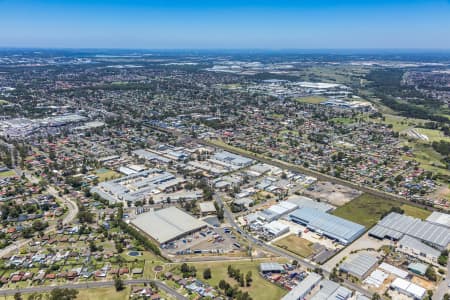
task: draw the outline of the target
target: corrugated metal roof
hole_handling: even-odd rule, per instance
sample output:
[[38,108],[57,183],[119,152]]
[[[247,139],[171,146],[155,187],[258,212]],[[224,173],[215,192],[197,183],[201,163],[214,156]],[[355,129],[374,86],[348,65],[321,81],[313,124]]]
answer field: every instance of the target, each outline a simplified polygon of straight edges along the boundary
[[169,207],[167,208],[155,211],[151,211],[140,215],[135,219],[130,222],[148,235],[149,235],[161,244],[171,241],[184,235],[189,232],[195,231],[207,226],[207,223],[204,222],[195,218],[181,210],[175,207]]
[[399,246],[403,246],[409,248],[409,249],[413,249],[421,253],[424,253],[430,256],[437,258],[439,257],[441,253],[437,250],[423,243],[419,240],[415,238],[405,235],[399,242]]
[[340,267],[340,270],[357,276],[361,278],[376,265],[378,261],[376,257],[366,253],[359,253],[361,254],[356,254],[347,259]]
[[[378,223],[376,227],[380,226],[389,229],[391,234],[394,231],[414,237],[423,241],[434,245],[442,249],[447,247],[450,242],[450,229],[425,221],[393,212],[391,212]],[[372,230],[370,234],[374,235]]]
[[364,233],[365,227],[361,225],[344,219],[318,210],[307,207],[303,207],[293,212],[288,216],[294,221],[304,223],[311,229],[322,233],[325,235],[338,240],[343,243],[350,243]]
[[426,220],[426,221],[450,228],[450,215],[448,214],[443,213],[439,212],[433,212]]
[[300,299],[304,297],[310,292],[312,288],[318,284],[322,277],[318,274],[314,273],[310,273],[307,277],[296,286],[287,294],[281,299],[284,300],[296,300]]

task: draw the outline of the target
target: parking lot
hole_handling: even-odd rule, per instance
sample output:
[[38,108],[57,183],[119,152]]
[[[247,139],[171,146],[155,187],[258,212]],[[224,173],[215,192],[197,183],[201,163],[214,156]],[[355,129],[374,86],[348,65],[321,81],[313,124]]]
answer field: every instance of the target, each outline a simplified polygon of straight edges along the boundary
[[241,250],[242,246],[237,239],[236,235],[228,227],[209,227],[193,234],[188,235],[180,239],[167,244],[162,247],[162,251],[169,255],[180,255],[203,254],[220,254],[227,253],[231,251],[237,251]]

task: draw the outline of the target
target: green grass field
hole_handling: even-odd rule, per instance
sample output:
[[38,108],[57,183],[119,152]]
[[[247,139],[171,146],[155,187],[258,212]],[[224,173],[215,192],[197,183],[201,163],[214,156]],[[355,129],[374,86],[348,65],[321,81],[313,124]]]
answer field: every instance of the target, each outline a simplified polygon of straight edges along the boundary
[[389,200],[382,199],[368,194],[364,194],[358,197],[333,211],[333,214],[348,220],[358,223],[367,227],[367,229],[371,227],[378,222],[383,215],[388,212],[394,207],[398,207],[404,210],[404,214],[414,217],[423,219],[429,216],[430,212],[422,208]]
[[125,300],[129,299],[130,293],[130,289],[131,288],[127,287],[122,291],[118,292],[113,288],[105,288],[85,289],[79,290],[79,294],[78,295],[77,300]]
[[426,122],[428,122],[426,120],[410,118],[407,118],[399,116],[388,114],[384,114],[385,119],[384,120],[380,119],[367,119],[370,121],[382,123],[387,124],[391,124],[394,131],[400,132],[412,127],[414,127],[419,124]]
[[404,209],[404,214],[412,217],[419,218],[423,220],[427,218],[431,213],[431,211],[426,210],[422,208],[417,207],[410,205],[405,204],[400,207],[403,211]]
[[14,170],[7,170],[9,171],[0,172],[0,178],[3,178],[15,176],[16,174]]
[[95,171],[95,175],[99,177],[99,180],[100,182],[104,181],[109,180],[120,177],[120,175],[118,172],[111,170],[103,168],[102,168]]
[[303,103],[315,104],[319,104],[327,99],[326,97],[320,96],[309,96],[305,97],[297,98],[296,101]]
[[223,279],[232,285],[238,284],[234,279],[228,277],[227,269],[230,264],[235,268],[237,268],[245,274],[249,271],[251,271],[253,281],[251,286],[240,288],[241,289],[248,292],[253,299],[264,300],[280,299],[288,292],[281,288],[267,281],[260,276],[258,269],[260,262],[256,261],[251,262],[249,261],[235,261],[231,262],[209,262],[193,263],[197,270],[197,276],[202,279],[203,272],[206,268],[210,268],[212,272],[212,279],[206,280],[212,287],[217,286],[220,280]]
[[351,201],[333,211],[333,214],[343,218],[360,224],[365,226],[369,228],[375,224],[381,217],[382,215],[391,210],[391,208],[400,206],[400,204],[393,201],[387,200],[382,199],[368,194],[364,194]]
[[336,118],[330,119],[336,123],[345,124],[351,124],[357,122],[353,119],[351,118],[347,118],[341,117],[343,118]]
[[448,142],[450,142],[450,138],[445,136],[444,135],[442,131],[438,130],[421,128],[415,128],[416,131],[427,136],[429,138],[429,142],[444,140]]
[[407,143],[405,142],[404,144],[412,147],[413,151],[414,157],[403,156],[404,159],[409,160],[415,160],[420,163],[420,166],[424,169],[432,172],[436,174],[440,173],[446,175],[450,176],[450,170],[446,169],[444,164],[440,161],[444,158],[429,145],[425,143],[417,142]]
[[286,237],[275,242],[274,244],[279,247],[287,250],[302,257],[308,257],[313,254],[312,243],[309,241],[298,236],[294,234],[293,234]]
[[[130,287],[127,286],[123,291],[117,292],[114,287],[108,288],[101,288],[83,289],[79,289],[78,297],[75,299],[80,300],[128,300],[131,292]],[[1,299],[10,300],[15,300],[14,296],[9,296],[5,297],[1,297]],[[22,294],[22,299],[27,299],[29,295],[27,294]],[[44,299],[46,299],[44,294]]]

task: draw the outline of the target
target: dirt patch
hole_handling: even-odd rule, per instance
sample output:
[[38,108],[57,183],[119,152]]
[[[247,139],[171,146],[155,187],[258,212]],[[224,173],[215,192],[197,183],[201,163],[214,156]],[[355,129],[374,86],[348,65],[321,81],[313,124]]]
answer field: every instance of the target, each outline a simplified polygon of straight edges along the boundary
[[329,182],[318,181],[314,186],[306,190],[304,194],[309,197],[322,201],[327,202],[335,206],[341,206],[362,194],[360,191],[347,187]]

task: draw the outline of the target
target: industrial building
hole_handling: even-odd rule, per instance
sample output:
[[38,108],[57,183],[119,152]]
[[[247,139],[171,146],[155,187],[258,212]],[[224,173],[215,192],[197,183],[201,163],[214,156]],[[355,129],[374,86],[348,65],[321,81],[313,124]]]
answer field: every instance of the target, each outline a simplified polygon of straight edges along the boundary
[[260,272],[264,274],[271,273],[284,273],[285,271],[284,267],[281,264],[277,263],[261,263],[260,266]]
[[321,275],[315,273],[311,273],[304,279],[287,294],[281,299],[284,300],[296,300],[303,299],[318,285],[321,280]]
[[419,240],[415,238],[405,235],[400,240],[398,243],[397,250],[404,253],[430,263],[437,263],[439,257],[441,252],[423,243]]
[[294,204],[298,206],[298,208],[302,208],[306,207],[322,211],[323,212],[329,212],[335,209],[335,207],[327,203],[323,202],[316,201],[310,198],[304,196],[292,195],[285,201],[287,201]]
[[447,248],[450,242],[450,229],[433,223],[393,212],[391,212],[369,231],[369,235],[381,239],[388,238],[394,240],[400,240],[404,235],[408,235],[436,248],[441,251]]
[[408,270],[411,271],[411,272],[422,276],[425,275],[426,272],[428,268],[428,265],[426,264],[414,262],[408,265]]
[[309,207],[305,207],[296,210],[289,215],[290,220],[305,226],[311,230],[335,240],[345,245],[351,243],[364,233],[365,227],[361,225],[341,218]]
[[398,292],[413,298],[416,299],[423,299],[426,293],[426,289],[411,282],[401,278],[396,278],[391,284],[391,288],[394,290],[398,291]]
[[249,166],[253,164],[254,162],[253,160],[242,156],[238,155],[225,151],[221,151],[214,154],[213,158],[209,160],[213,162],[229,168],[232,169],[237,169]]
[[139,149],[132,152],[132,153],[139,158],[141,158],[147,160],[151,162],[167,164],[168,163],[172,160],[168,158],[158,154],[148,151],[144,149]]
[[380,264],[379,269],[380,269],[397,277],[402,278],[404,279],[408,277],[408,272],[399,268],[396,267],[390,264],[384,262]]
[[184,179],[175,177],[174,175],[168,172],[157,169],[150,169],[116,179],[103,182],[91,189],[91,193],[96,193],[103,198],[111,202],[129,202],[133,203],[138,200],[142,201],[147,197],[163,192],[176,190],[178,186],[185,182]]
[[263,229],[265,233],[270,235],[274,237],[278,237],[284,234],[289,232],[290,230],[289,226],[279,221],[273,221],[269,223],[268,223],[263,226]]
[[284,215],[292,212],[296,210],[298,206],[294,204],[287,201],[283,201],[276,204],[269,207],[269,208],[258,213],[260,219],[267,222],[270,222],[279,218]]
[[449,228],[450,228],[450,214],[447,214],[439,212],[433,212],[426,220],[426,221],[431,223]]
[[358,279],[362,279],[366,277],[376,268],[378,262],[377,258],[369,254],[365,253],[358,253],[360,254],[355,254],[351,256],[344,262],[339,267],[340,271],[347,273],[358,278]]
[[344,300],[349,299],[352,295],[352,291],[345,287],[344,287],[337,283],[327,279],[325,279],[320,282],[320,290],[309,300]]
[[193,217],[187,213],[175,207],[170,207],[159,210],[151,211],[140,215],[135,219],[131,221],[131,224],[143,232],[161,245],[178,239],[207,227],[207,223]]
[[216,209],[213,201],[210,201],[206,202],[202,202],[198,204],[199,206],[200,211],[202,215],[214,214],[216,213]]

